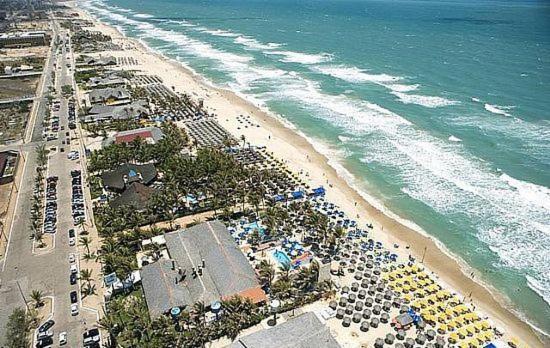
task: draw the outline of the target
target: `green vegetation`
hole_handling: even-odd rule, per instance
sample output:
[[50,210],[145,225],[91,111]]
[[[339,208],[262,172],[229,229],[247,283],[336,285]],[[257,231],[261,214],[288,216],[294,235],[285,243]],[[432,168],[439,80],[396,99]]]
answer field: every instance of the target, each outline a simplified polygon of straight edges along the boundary
[[98,70],[92,69],[93,70],[76,71],[75,75],[74,75],[76,83],[80,84],[83,83],[88,82],[90,78],[101,76],[100,75]]
[[33,290],[31,293],[31,297],[35,303],[35,307],[37,308],[43,306],[44,304],[43,299],[43,295],[42,291],[38,290]]
[[33,324],[33,320],[30,316],[26,314],[24,309],[20,308],[16,308],[11,314],[6,325],[6,334],[5,336],[6,348],[18,348],[29,347],[31,342],[29,333],[31,329]]
[[72,86],[68,85],[63,85],[61,88],[64,96],[67,97],[73,94],[73,90]]

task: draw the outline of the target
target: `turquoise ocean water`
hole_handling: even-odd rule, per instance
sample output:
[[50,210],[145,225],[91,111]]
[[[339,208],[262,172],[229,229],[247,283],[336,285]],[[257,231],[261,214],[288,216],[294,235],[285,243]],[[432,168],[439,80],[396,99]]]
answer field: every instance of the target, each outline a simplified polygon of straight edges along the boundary
[[483,279],[511,299],[514,307],[534,325],[547,334],[550,330],[550,3],[542,1],[480,1],[262,0],[84,0],[82,6],[101,19],[116,26],[129,36],[139,38],[151,48],[179,61],[218,86],[230,89],[279,115],[308,137],[353,185],[373,202],[435,237],[452,252],[478,271]]

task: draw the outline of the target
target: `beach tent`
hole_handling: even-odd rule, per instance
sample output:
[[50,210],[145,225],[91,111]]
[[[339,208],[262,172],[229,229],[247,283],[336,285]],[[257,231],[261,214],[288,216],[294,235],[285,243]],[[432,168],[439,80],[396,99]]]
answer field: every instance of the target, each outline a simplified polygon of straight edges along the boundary
[[275,195],[273,198],[273,199],[275,202],[279,202],[284,201],[285,197],[284,199],[284,196],[280,195]]
[[291,193],[293,199],[299,199],[304,197],[304,193],[301,191],[295,191]]
[[324,187],[320,186],[322,187],[320,187],[313,189],[313,191],[312,195],[315,196],[321,196],[325,195],[325,191]]

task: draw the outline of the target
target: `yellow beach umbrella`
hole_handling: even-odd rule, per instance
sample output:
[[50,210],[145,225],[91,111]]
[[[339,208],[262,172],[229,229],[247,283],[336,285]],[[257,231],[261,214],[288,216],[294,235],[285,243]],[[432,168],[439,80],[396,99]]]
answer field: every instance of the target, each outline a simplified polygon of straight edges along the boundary
[[449,341],[454,344],[454,343],[458,342],[459,338],[457,333],[451,333],[449,336]]
[[447,325],[443,324],[440,324],[437,329],[438,332],[442,334],[445,334],[446,333],[448,329]]

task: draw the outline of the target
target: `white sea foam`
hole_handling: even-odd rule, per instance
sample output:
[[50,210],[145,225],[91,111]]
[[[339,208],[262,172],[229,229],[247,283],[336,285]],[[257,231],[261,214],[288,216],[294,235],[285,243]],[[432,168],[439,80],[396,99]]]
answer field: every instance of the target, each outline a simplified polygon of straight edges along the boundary
[[274,55],[279,55],[284,57],[280,59],[281,62],[292,63],[297,63],[306,65],[317,64],[330,61],[333,59],[332,55],[327,53],[313,54],[291,51],[266,51],[265,54]]
[[391,93],[399,98],[400,101],[406,104],[414,104],[430,108],[434,108],[455,105],[460,103],[458,101],[450,100],[442,97],[436,96],[428,96],[411,94],[401,93],[403,92],[392,91]]
[[202,27],[197,27],[196,30],[202,32],[215,36],[226,37],[237,37],[241,35],[232,32],[228,30],[216,29],[210,29]]
[[421,85],[417,84],[408,85],[402,84],[388,84],[390,85],[386,85],[386,87],[393,91],[398,92],[410,92],[416,90]]
[[373,74],[359,68],[340,65],[315,65],[312,70],[352,83],[372,83],[380,85],[390,90],[392,94],[398,97],[401,102],[407,104],[415,104],[430,108],[454,105],[458,104],[459,102],[436,96],[430,96],[411,94],[405,92],[411,92],[416,90],[421,86],[417,84],[412,84],[396,83],[403,80],[404,78],[387,74]]
[[516,189],[519,195],[532,204],[537,205],[549,211],[550,211],[550,189],[545,187],[524,181],[518,180],[506,174],[502,174],[499,178],[512,187]]
[[403,78],[395,76],[384,74],[372,74],[365,71],[356,67],[349,67],[341,65],[320,65],[312,68],[312,70],[341,79],[348,82],[355,83],[373,82],[374,83],[388,85],[386,84],[397,82]]
[[459,142],[463,141],[459,138],[451,135],[452,136],[449,136],[448,140],[454,142]]
[[485,110],[486,110],[494,114],[510,117],[512,117],[513,116],[509,113],[507,111],[513,107],[507,106],[503,106],[493,105],[486,103],[484,106]]
[[264,50],[270,50],[275,49],[281,47],[281,44],[273,43],[262,43],[251,37],[241,35],[235,38],[234,41],[236,43],[244,46],[248,49],[257,50],[259,51]]
[[339,135],[338,138],[342,143],[344,143],[348,142],[353,139],[352,138],[347,136]]
[[155,17],[149,14],[139,13],[136,14],[134,14],[134,17],[139,18],[146,19],[150,18],[154,18]]

